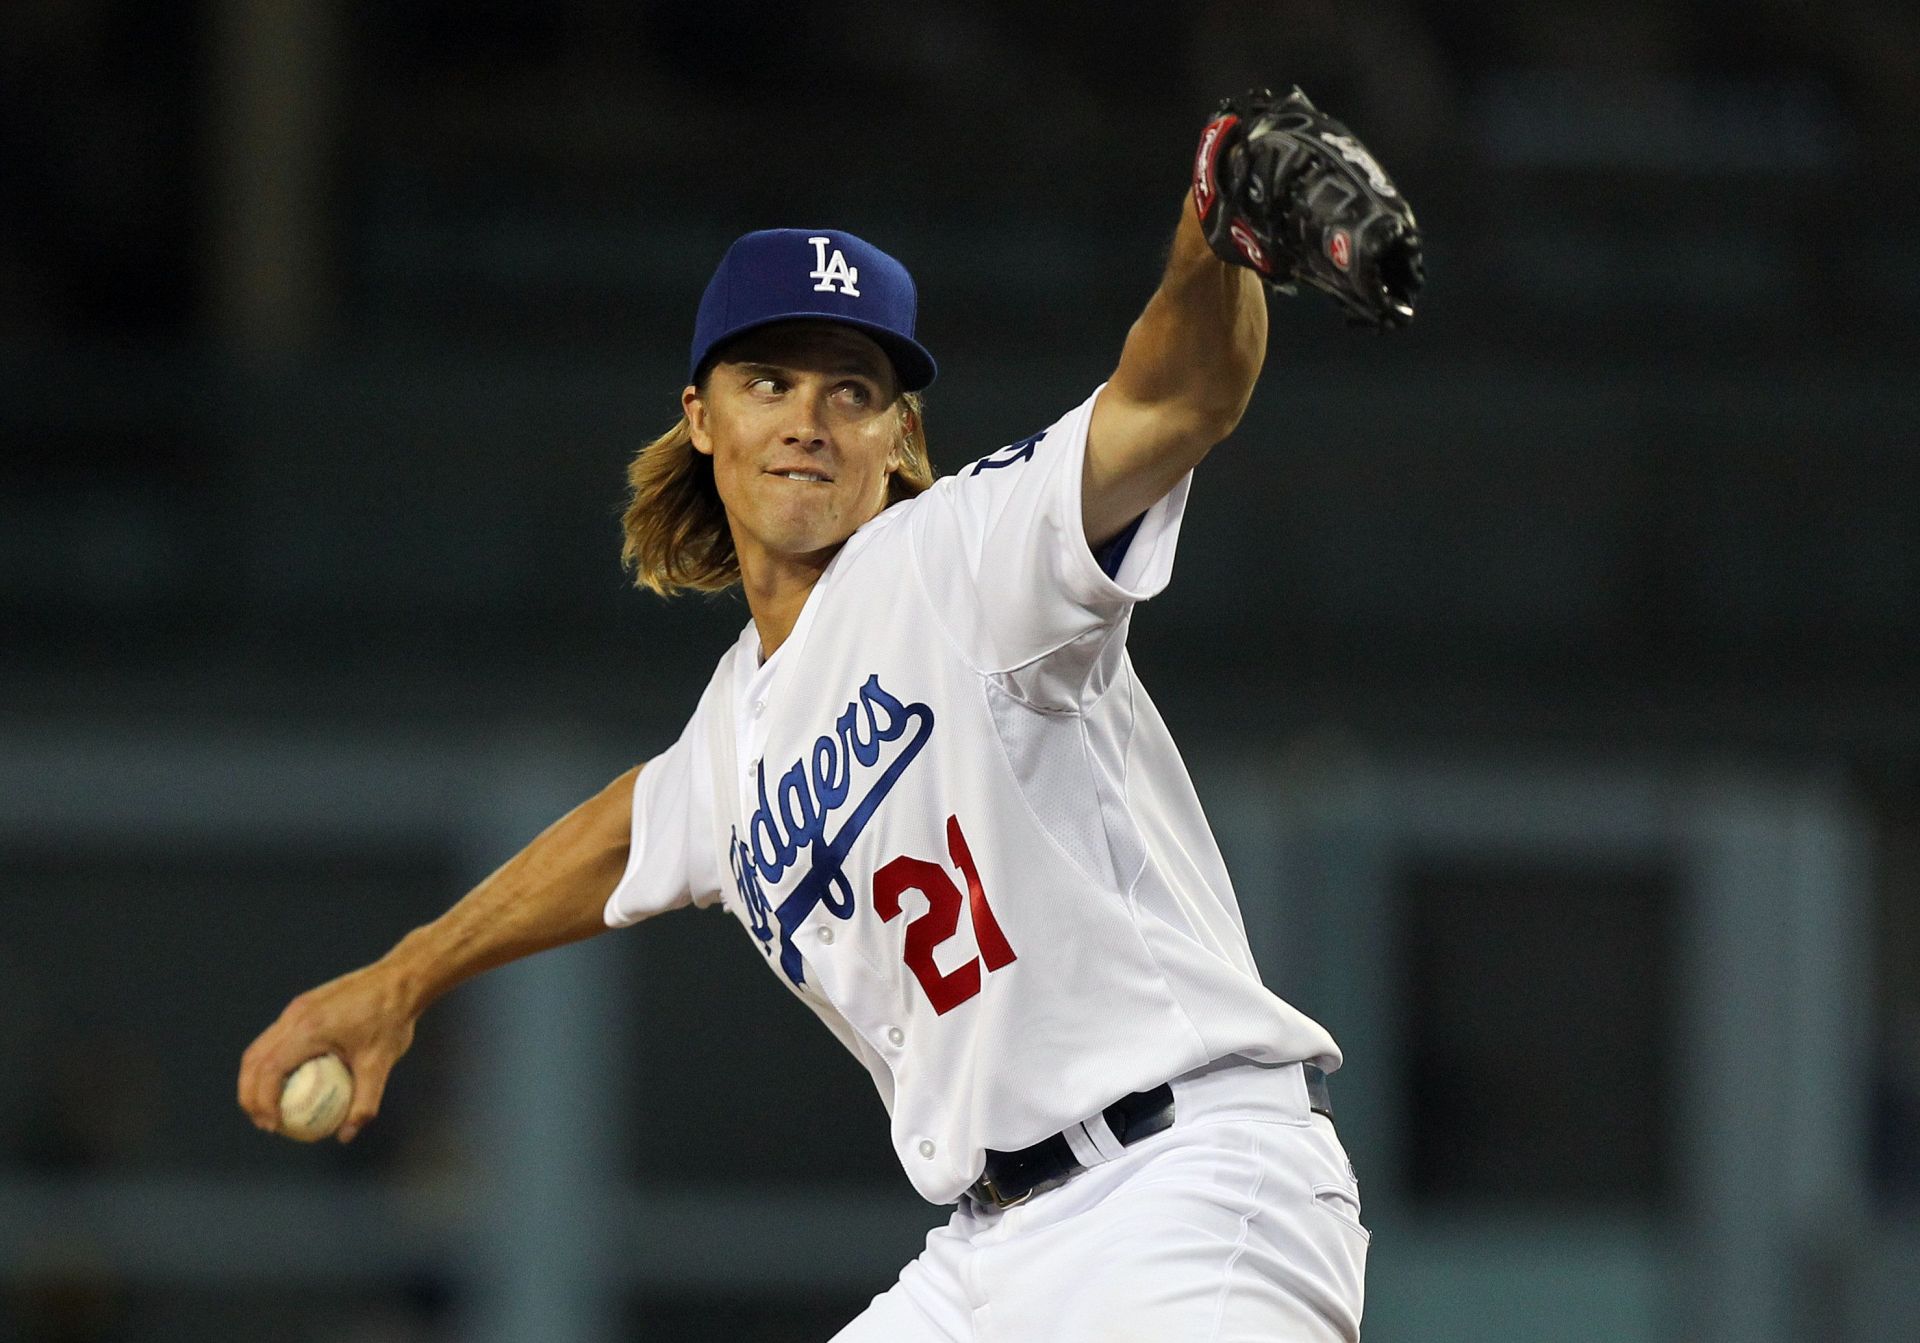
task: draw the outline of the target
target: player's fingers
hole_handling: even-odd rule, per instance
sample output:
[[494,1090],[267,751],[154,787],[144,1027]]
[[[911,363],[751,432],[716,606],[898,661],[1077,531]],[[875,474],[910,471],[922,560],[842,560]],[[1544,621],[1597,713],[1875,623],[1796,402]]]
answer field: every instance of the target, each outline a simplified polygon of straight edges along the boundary
[[380,991],[379,983],[359,971],[297,996],[244,1053],[238,1087],[241,1106],[257,1126],[270,1131],[281,1131],[280,1100],[287,1077],[303,1063],[318,1055],[332,1053],[345,1063],[354,1080],[355,1097],[339,1133],[348,1140],[376,1113],[389,1071],[412,1043],[413,1020],[394,1016],[390,995]]
[[288,1069],[281,1064],[276,1034],[277,1023],[253,1042],[243,1054],[237,1086],[240,1107],[257,1127],[272,1132],[278,1125],[278,1090]]
[[308,1019],[311,1014],[304,995],[290,1003],[277,1020],[252,1043],[243,1055],[239,1089],[241,1106],[257,1126],[267,1131],[278,1131],[280,1124],[279,1101],[287,1076],[306,1059],[329,1050]]
[[254,1072],[257,1067],[255,1045],[250,1045],[243,1053],[236,1079],[236,1103],[256,1126],[261,1124],[253,1102]]
[[378,1115],[387,1080],[396,1058],[376,1054],[365,1050],[358,1059],[350,1062],[353,1079],[352,1102],[337,1134],[341,1143],[351,1142],[365,1126]]

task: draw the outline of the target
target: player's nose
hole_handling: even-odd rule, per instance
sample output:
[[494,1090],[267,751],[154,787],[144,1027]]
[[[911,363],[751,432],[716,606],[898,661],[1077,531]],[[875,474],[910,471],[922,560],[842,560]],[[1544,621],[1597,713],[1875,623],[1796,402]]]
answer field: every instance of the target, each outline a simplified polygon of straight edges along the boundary
[[782,441],[789,446],[808,448],[823,448],[827,442],[825,427],[826,421],[824,400],[810,397],[793,397],[789,404],[789,415],[783,428]]

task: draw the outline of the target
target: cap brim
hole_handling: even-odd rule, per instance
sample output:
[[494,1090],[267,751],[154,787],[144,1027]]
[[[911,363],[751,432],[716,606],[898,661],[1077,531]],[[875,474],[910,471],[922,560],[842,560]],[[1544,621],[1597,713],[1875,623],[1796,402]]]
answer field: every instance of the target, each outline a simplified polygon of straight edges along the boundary
[[701,361],[702,367],[709,367],[723,355],[726,344],[754,330],[790,321],[819,320],[853,328],[872,338],[888,356],[895,370],[903,391],[921,391],[932,383],[937,375],[937,366],[931,354],[920,344],[885,327],[851,318],[836,312],[787,312],[774,317],[752,321],[725,331],[713,339]]

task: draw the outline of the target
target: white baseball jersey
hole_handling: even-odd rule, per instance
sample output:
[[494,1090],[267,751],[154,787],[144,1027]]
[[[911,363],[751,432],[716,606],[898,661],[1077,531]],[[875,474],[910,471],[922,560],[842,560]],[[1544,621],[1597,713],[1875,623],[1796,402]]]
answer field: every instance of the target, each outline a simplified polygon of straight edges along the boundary
[[1124,648],[1132,606],[1166,586],[1191,477],[1151,508],[1102,564],[1084,541],[1080,478],[1093,396],[1044,432],[999,450],[869,521],[846,542],[813,589],[789,637],[763,665],[752,623],[721,661],[680,739],[638,776],[629,864],[604,913],[616,927],[683,905],[724,903],[740,920],[772,969],[867,1067],[890,1114],[893,1147],[916,1189],[931,1202],[954,1202],[981,1172],[986,1149],[1019,1150],[1097,1113],[1113,1101],[1228,1055],[1339,1066],[1330,1034],[1261,985],[1228,876],[1182,761]]

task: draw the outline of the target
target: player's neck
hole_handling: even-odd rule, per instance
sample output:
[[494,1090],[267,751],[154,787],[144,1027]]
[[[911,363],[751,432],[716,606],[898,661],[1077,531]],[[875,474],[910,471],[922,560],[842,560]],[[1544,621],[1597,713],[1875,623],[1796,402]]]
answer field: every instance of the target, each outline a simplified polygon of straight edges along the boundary
[[742,586],[758,632],[762,660],[771,657],[790,635],[814,586],[838,550],[838,545],[831,550],[800,557],[740,553]]

